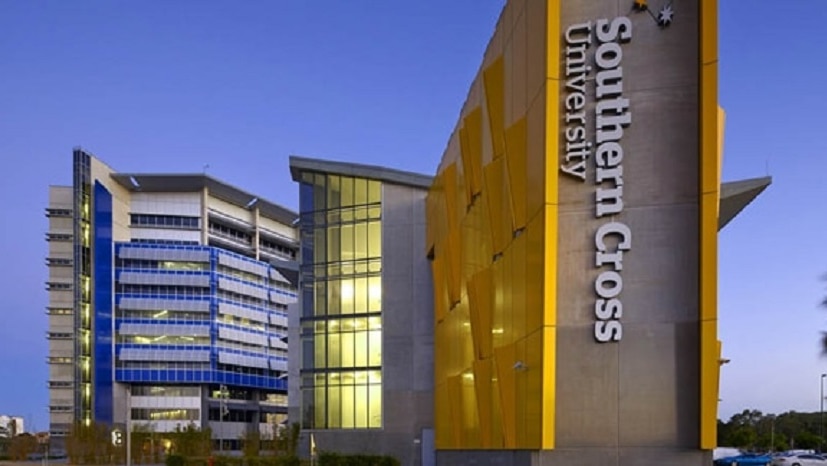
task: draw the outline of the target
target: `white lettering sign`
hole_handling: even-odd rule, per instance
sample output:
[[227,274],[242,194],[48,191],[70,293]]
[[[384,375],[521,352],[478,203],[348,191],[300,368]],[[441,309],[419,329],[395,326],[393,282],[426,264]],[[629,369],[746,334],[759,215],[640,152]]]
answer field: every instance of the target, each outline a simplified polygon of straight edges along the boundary
[[[594,337],[599,342],[621,341],[622,325],[623,306],[620,298],[623,288],[622,270],[624,253],[631,249],[632,234],[628,226],[614,219],[623,212],[623,165],[624,151],[621,143],[625,128],[631,124],[632,118],[629,99],[623,97],[623,49],[621,44],[630,41],[632,36],[632,22],[626,17],[618,17],[610,21],[605,19],[572,25],[565,31],[565,148],[560,167],[562,172],[582,182],[586,181],[587,162],[594,158],[595,218],[611,217],[610,221],[600,226],[595,234],[595,265],[600,271],[594,283],[594,289],[597,296],[594,308]],[[587,93],[586,84],[592,71],[596,71],[594,78],[594,122],[595,134],[593,140],[588,134],[586,114]],[[593,67],[589,59],[588,49],[592,46],[593,34],[598,46],[592,56]]]

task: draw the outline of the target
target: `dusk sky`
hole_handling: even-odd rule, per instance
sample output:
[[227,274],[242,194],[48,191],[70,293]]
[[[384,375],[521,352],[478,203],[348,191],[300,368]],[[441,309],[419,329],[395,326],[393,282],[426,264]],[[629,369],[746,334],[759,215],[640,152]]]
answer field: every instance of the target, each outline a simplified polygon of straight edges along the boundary
[[[504,1],[500,0],[328,1],[48,1],[0,0],[0,156],[6,165],[0,196],[6,212],[0,234],[0,289],[4,321],[0,328],[0,413],[26,416],[27,428],[48,429],[45,242],[48,185],[71,183],[71,148],[80,145],[121,172],[201,172],[208,164],[207,173],[295,210],[299,193],[288,172],[289,154],[384,165],[433,175]],[[827,370],[827,359],[820,356],[819,338],[827,326],[827,311],[818,307],[827,289],[820,277],[827,273],[826,220],[823,203],[827,196],[827,94],[826,1],[720,0],[720,101],[727,111],[724,180],[773,175],[773,185],[720,234],[720,334],[729,363],[722,368],[720,418],[749,407],[771,412],[819,410],[819,375]],[[681,7],[695,3],[675,0],[675,21],[680,21]]]

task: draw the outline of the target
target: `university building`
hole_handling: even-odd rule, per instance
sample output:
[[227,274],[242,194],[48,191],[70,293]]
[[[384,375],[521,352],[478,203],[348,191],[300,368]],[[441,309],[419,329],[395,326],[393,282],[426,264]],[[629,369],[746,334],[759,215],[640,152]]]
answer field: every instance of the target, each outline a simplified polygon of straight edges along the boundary
[[301,420],[310,453],[327,450],[392,454],[406,465],[498,464],[503,465],[709,465],[716,440],[718,389],[722,347],[717,331],[718,232],[771,183],[768,177],[721,184],[724,115],[718,104],[717,1],[693,2],[510,0],[505,5],[434,178],[377,167],[295,157],[289,163],[301,193],[300,304],[291,318],[290,377],[290,417]]
[[74,149],[72,186],[52,186],[49,193],[48,268],[49,319],[48,340],[50,434],[58,448],[75,425],[124,425],[129,417],[133,427],[141,425],[159,433],[190,425],[211,429],[216,448],[237,449],[245,432],[272,433],[273,427],[286,421],[287,371],[287,309],[297,298],[297,269],[298,238],[294,225],[298,214],[204,174],[119,174],[82,149]]

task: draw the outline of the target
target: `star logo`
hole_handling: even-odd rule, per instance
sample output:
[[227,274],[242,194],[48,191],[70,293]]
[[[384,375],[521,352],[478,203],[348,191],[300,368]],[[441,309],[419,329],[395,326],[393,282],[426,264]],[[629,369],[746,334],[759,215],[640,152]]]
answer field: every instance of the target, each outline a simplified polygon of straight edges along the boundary
[[662,27],[668,27],[672,22],[674,14],[671,4],[667,4],[659,11],[658,16],[658,24]]
[[632,10],[638,12],[647,12],[652,19],[662,28],[666,28],[672,24],[674,16],[674,10],[672,6],[672,1],[670,1],[660,8],[656,16],[649,7],[647,0],[634,0],[633,3]]

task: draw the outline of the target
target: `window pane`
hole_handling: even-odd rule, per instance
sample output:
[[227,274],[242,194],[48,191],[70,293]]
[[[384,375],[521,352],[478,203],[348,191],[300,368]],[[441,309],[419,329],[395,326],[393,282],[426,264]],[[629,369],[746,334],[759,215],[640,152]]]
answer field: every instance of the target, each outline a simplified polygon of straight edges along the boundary
[[341,388],[337,386],[330,386],[328,389],[328,422],[329,420],[328,428],[341,428],[341,403],[340,392]]
[[328,299],[327,312],[328,315],[338,315],[340,312],[341,297],[340,292],[341,282],[337,280],[331,280],[327,282]]
[[327,282],[320,281],[315,283],[315,315],[323,315],[327,314],[327,292],[326,288]]
[[352,260],[355,258],[354,249],[354,225],[343,225],[341,228],[341,260]]
[[369,257],[381,257],[382,246],[381,227],[381,221],[373,221],[368,224],[368,253]]
[[364,385],[357,385],[355,388],[355,405],[354,422],[356,428],[368,428],[368,386]]
[[328,367],[337,368],[341,366],[341,357],[340,334],[328,334]]
[[354,428],[354,386],[346,386],[342,385],[341,390],[342,420],[341,428]]
[[338,226],[328,228],[327,235],[328,254],[327,261],[330,262],[338,262],[340,259],[341,244],[340,229]]
[[340,184],[341,194],[340,205],[343,207],[348,207],[353,205],[354,201],[354,182],[353,178],[349,177],[340,177]]
[[354,313],[364,313],[368,311],[368,307],[367,303],[368,297],[368,278],[356,278],[355,281],[355,287],[354,296],[355,306]]
[[374,428],[382,428],[382,396],[381,385],[371,385],[369,388],[369,427]]
[[371,366],[381,366],[382,360],[382,336],[381,331],[374,330],[369,332],[369,357],[368,364]]
[[341,343],[341,359],[342,367],[354,367],[354,333],[343,333],[340,335]]
[[341,282],[341,314],[353,314],[354,310],[354,279],[342,279]]
[[360,331],[355,333],[354,337],[355,365],[357,367],[364,367],[368,366],[368,333],[365,331]]
[[368,227],[366,223],[360,223],[355,225],[355,232],[354,255],[354,259],[363,259],[368,257]]
[[376,203],[381,202],[381,186],[380,182],[371,180],[368,183],[368,197],[370,203]]
[[314,201],[314,210],[324,210],[326,207],[325,201],[326,199],[326,176],[322,174],[316,174],[315,178],[313,199]]
[[381,277],[375,277],[369,277],[369,293],[368,310],[372,312],[381,311],[381,300],[382,294]]
[[319,228],[314,231],[313,241],[314,259],[314,263],[322,263],[327,262],[326,250],[327,242],[325,233],[327,229]]
[[315,336],[314,342],[314,346],[315,368],[322,368],[326,367],[327,363],[326,359],[325,334],[323,333]]
[[355,179],[354,194],[354,205],[363,205],[368,203],[367,180],[362,178]]
[[337,208],[341,206],[340,201],[341,197],[341,193],[340,180],[339,176],[333,175],[329,175],[328,179],[327,202],[327,209],[333,209]]

